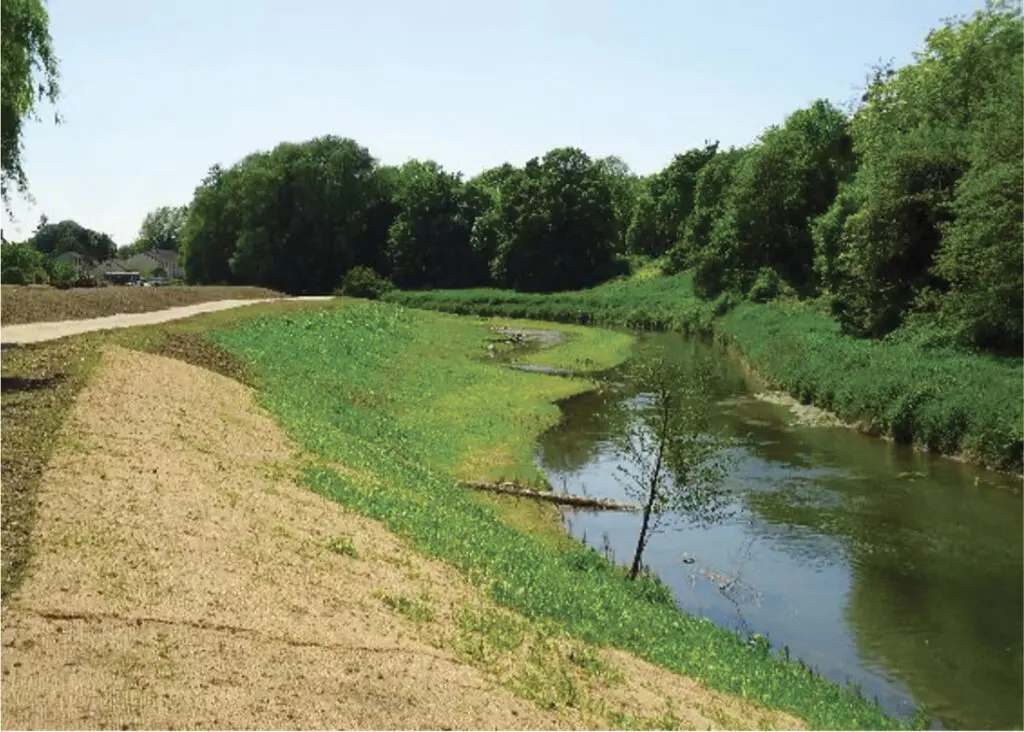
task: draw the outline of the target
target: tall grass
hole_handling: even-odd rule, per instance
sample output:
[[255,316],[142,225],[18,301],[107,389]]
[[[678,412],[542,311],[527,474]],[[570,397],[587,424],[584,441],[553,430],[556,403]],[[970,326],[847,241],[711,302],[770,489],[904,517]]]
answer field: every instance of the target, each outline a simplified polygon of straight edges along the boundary
[[942,454],[964,454],[992,468],[1021,472],[1024,459],[1022,428],[1024,396],[1024,370],[1020,359],[1001,359],[908,343],[869,341],[844,336],[831,318],[800,303],[757,304],[732,302],[726,297],[710,302],[696,297],[688,273],[674,276],[614,281],[586,291],[542,295],[493,290],[394,292],[389,299],[408,306],[453,312],[531,318],[713,335],[735,347],[768,382],[804,401],[830,410],[846,421],[861,423],[874,432]]
[[[258,375],[263,401],[302,446],[323,458],[324,465],[307,470],[305,478],[314,490],[382,522],[426,553],[451,563],[502,603],[530,617],[553,619],[581,639],[626,649],[658,665],[698,678],[710,686],[795,713],[815,728],[894,728],[900,724],[854,693],[811,673],[807,668],[772,654],[766,644],[751,644],[739,635],[678,610],[666,588],[651,578],[630,583],[619,570],[590,548],[560,551],[502,521],[494,510],[460,487],[455,479],[478,454],[502,455],[525,471],[538,433],[559,417],[550,400],[587,388],[586,383],[499,368],[483,362],[485,330],[471,321],[375,303],[355,304],[330,313],[314,313],[252,321],[239,329],[212,334],[219,344],[251,361]],[[329,467],[332,462],[346,465],[342,472]]]

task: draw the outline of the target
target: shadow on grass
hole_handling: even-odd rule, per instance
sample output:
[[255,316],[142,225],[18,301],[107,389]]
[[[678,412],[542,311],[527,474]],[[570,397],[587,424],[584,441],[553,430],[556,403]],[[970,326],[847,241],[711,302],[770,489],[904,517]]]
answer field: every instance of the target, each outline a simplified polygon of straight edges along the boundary
[[34,391],[52,388],[60,384],[66,380],[67,376],[65,373],[57,373],[45,377],[37,378],[9,376],[11,377],[0,377],[0,393],[4,394],[25,391]]

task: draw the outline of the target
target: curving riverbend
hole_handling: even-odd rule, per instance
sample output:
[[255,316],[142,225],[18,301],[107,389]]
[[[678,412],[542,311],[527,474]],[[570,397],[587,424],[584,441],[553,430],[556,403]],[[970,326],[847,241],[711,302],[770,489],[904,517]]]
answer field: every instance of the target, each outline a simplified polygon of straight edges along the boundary
[[[644,561],[669,585],[682,608],[738,630],[765,635],[831,679],[855,684],[893,713],[909,717],[920,706],[939,727],[1021,729],[1024,650],[1022,618],[1024,611],[1024,524],[1020,479],[950,460],[921,454],[843,427],[806,424],[785,405],[755,398],[741,367],[718,348],[674,334],[641,335],[635,358],[655,354],[690,361],[713,360],[717,372],[715,426],[741,440],[729,484],[734,492],[734,516],[720,524],[700,529],[672,519],[652,540]],[[564,422],[543,436],[536,459],[556,489],[616,500],[630,500],[615,478],[619,456],[613,438],[622,427],[619,404],[636,396],[623,388],[579,395],[563,403]],[[627,563],[636,540],[639,517],[629,514],[565,509],[565,521],[571,533]]]

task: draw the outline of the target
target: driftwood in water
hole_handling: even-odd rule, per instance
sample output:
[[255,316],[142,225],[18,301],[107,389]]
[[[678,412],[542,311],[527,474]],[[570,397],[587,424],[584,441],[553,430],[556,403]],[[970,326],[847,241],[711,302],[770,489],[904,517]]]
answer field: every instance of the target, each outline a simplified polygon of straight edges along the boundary
[[465,482],[461,485],[469,488],[509,495],[528,498],[576,507],[603,510],[626,511],[637,511],[640,507],[630,504],[603,499],[534,490],[522,487],[510,482],[491,483],[479,482]]

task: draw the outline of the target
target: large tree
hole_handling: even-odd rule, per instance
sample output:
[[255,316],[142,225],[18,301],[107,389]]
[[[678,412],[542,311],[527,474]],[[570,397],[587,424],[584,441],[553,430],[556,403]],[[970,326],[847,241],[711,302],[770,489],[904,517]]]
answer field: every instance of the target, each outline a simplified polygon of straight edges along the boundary
[[656,256],[662,255],[683,240],[684,225],[694,208],[696,186],[699,173],[714,157],[718,149],[718,142],[706,144],[703,148],[695,148],[675,156],[673,160],[665,169],[649,178],[639,193],[626,236],[626,248],[631,252]]
[[853,174],[854,160],[845,116],[826,101],[817,101],[809,108],[793,112],[780,127],[769,128],[754,148],[739,162],[728,190],[721,218],[715,222],[709,248],[694,253],[699,264],[698,283],[709,295],[727,289],[747,293],[763,273],[809,294],[813,289],[814,246],[808,221],[825,212],[832,203],[840,184]]
[[541,159],[533,159],[502,184],[496,223],[500,230],[497,252],[492,268],[496,281],[504,286],[526,291],[550,291],[578,289],[594,285],[617,273],[616,247],[617,223],[612,189],[603,167],[577,148],[560,148],[551,151]]
[[112,258],[116,254],[117,246],[109,235],[89,229],[72,220],[65,220],[52,224],[43,218],[39,227],[27,242],[41,253],[52,256],[56,256],[65,252],[78,252],[90,260],[96,262]]
[[368,150],[350,139],[326,136],[299,144],[284,143],[269,152],[250,155],[227,171],[215,167],[196,191],[181,235],[183,258],[190,281],[227,282],[264,285],[288,292],[331,292],[349,268],[366,262],[369,236],[380,233],[379,221],[371,227],[371,211],[379,217],[381,187],[376,164]]
[[487,262],[478,260],[471,245],[471,234],[474,222],[483,201],[467,201],[464,196],[464,186],[459,176],[445,171],[436,162],[412,160],[402,166],[394,199],[399,213],[390,229],[387,248],[391,275],[396,285],[406,288],[442,288],[463,287],[482,284],[487,272]]
[[5,207],[9,204],[10,186],[23,195],[28,195],[28,182],[23,165],[23,125],[25,121],[36,117],[39,102],[46,101],[55,103],[59,95],[59,69],[49,30],[49,15],[42,0],[2,0],[0,11],[2,18],[0,25],[0,191]]
[[139,252],[153,249],[174,250],[179,250],[181,232],[188,214],[188,208],[184,206],[162,206],[147,214],[141,225],[138,237],[132,246],[132,251]]
[[880,337],[908,322],[940,324],[964,345],[1021,351],[1021,240],[1022,90],[1020,68],[1024,60],[1020,1],[992,2],[969,19],[953,19],[929,35],[925,50],[916,55],[915,62],[898,70],[877,74],[851,124],[854,144],[861,163],[855,184],[818,225],[819,268],[831,270],[835,311],[848,332]]

